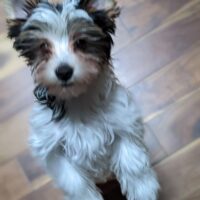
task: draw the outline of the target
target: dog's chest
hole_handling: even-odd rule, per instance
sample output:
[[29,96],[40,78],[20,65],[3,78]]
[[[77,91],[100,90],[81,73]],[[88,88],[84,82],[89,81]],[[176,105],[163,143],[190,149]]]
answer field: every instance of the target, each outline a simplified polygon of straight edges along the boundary
[[102,119],[93,119],[93,121],[87,122],[79,121],[74,122],[70,122],[64,126],[60,128],[60,131],[63,132],[63,136],[61,139],[61,144],[62,148],[67,156],[72,160],[79,163],[89,161],[87,162],[93,163],[100,160],[107,158],[109,156],[112,145],[114,141],[114,136],[113,131],[109,131],[109,129],[105,128],[109,125]]
[[61,153],[69,159],[89,171],[91,171],[98,176],[105,171],[107,171],[108,163],[115,137],[113,128],[111,124],[107,122],[103,115],[95,115],[83,116],[80,118],[73,118],[67,117],[58,122],[53,122],[55,121],[48,122],[49,118],[49,110],[44,110],[41,112],[36,112],[33,118],[31,119],[32,123],[32,132],[30,140],[32,146],[37,155],[45,159],[52,151],[56,152]]
[[43,159],[47,158],[50,153],[61,153],[69,159],[87,170],[93,172],[94,176],[99,177],[103,171],[109,171],[108,169],[110,158],[114,150],[113,151],[114,144],[118,137],[122,137],[127,134],[132,133],[134,123],[138,117],[138,113],[136,108],[124,89],[119,86],[116,87],[111,96],[106,103],[100,105],[96,103],[89,106],[87,108],[81,104],[77,104],[77,106],[67,107],[70,109],[67,115],[59,122],[51,121],[52,111],[48,108],[39,104],[35,105],[31,119],[31,132],[30,143],[35,154]]
[[72,161],[84,168],[88,171],[95,177],[106,177],[105,172],[108,172],[109,162],[112,149],[112,146],[114,142],[114,135],[112,131],[106,130],[106,122],[100,121],[93,121],[88,124],[82,123],[77,123],[73,125],[69,125],[66,129],[66,133],[62,139],[61,147],[66,156]]

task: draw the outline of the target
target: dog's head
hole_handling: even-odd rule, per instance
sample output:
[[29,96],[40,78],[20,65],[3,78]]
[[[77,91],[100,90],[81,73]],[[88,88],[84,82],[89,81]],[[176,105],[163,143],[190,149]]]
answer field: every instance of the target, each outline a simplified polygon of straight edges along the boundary
[[33,74],[34,80],[37,85],[41,85],[47,88],[49,93],[53,95],[68,98],[77,96],[85,92],[90,84],[94,84],[95,80],[101,72],[104,67],[109,65],[111,55],[112,39],[111,35],[115,33],[115,18],[119,15],[119,10],[114,0],[66,0],[61,3],[52,2],[43,0],[7,0],[6,4],[9,16],[7,21],[9,30],[7,35],[14,40],[14,48],[19,51],[21,56],[25,57],[28,64],[31,68]]

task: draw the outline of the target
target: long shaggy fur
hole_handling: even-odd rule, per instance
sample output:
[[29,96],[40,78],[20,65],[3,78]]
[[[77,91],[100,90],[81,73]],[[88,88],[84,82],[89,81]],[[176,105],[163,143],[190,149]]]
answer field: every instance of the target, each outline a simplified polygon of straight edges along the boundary
[[[122,193],[130,200],[156,200],[159,186],[156,176],[150,165],[148,153],[143,141],[144,130],[140,114],[133,100],[125,88],[120,85],[114,74],[111,59],[111,48],[113,43],[111,34],[115,33],[115,19],[119,13],[119,9],[113,0],[66,0],[60,4],[54,4],[46,1],[34,0],[18,0],[15,4],[13,0],[9,0],[8,7],[12,14],[8,21],[9,30],[7,35],[14,40],[14,47],[26,60],[31,69],[35,84],[34,93],[36,100],[30,121],[31,129],[29,142],[35,156],[43,163],[45,168],[65,195],[66,200],[103,200],[101,193],[97,188],[95,184],[105,182],[112,177],[116,177],[121,186]],[[71,69],[67,79],[58,76],[57,69]]]

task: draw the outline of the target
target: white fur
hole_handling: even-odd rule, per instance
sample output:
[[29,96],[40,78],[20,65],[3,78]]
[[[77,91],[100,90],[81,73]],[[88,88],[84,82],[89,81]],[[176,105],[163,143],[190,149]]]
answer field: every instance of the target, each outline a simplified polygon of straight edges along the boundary
[[159,186],[154,173],[151,169],[147,151],[143,143],[143,130],[138,111],[132,99],[125,89],[117,83],[111,70],[105,70],[100,76],[93,87],[89,88],[86,94],[72,100],[66,101],[67,115],[59,122],[51,121],[52,111],[36,102],[31,119],[31,130],[30,143],[36,156],[38,156],[45,165],[47,170],[61,189],[65,192],[66,199],[75,200],[103,200],[94,183],[106,181],[113,173],[117,178],[121,184],[122,192],[126,195],[128,200],[156,200],[157,193]]

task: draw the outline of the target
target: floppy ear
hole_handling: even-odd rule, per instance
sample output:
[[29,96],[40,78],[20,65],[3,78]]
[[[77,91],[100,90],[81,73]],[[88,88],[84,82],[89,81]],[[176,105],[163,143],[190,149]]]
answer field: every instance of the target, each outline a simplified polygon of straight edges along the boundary
[[7,12],[7,18],[10,19],[27,19],[27,18],[40,1],[41,0],[4,0],[5,2],[5,8]]
[[110,19],[114,20],[115,18],[119,16],[120,12],[120,8],[117,6],[117,2],[114,0],[81,0],[80,3],[81,5],[82,3],[82,7],[85,7],[88,12],[92,13],[98,11],[102,11],[106,12],[106,13]]

